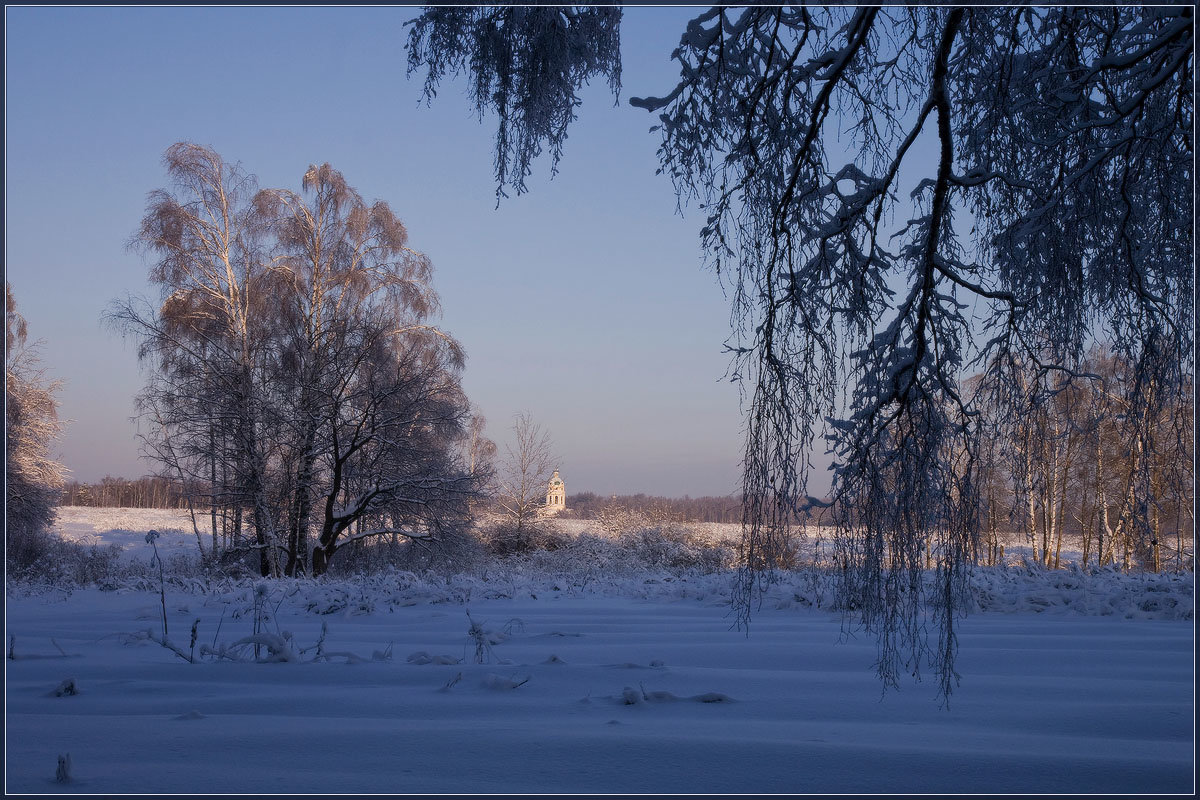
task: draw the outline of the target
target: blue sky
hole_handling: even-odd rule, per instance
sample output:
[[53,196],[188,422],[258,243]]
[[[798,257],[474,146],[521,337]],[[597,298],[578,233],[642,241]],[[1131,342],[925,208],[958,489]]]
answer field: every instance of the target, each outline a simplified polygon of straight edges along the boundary
[[671,181],[655,174],[657,140],[650,115],[626,105],[628,96],[665,93],[677,79],[669,56],[694,8],[626,9],[623,31],[624,83],[619,108],[604,84],[589,88],[555,179],[544,162],[529,181],[530,193],[495,206],[491,120],[478,125],[461,82],[445,82],[433,107],[420,106],[421,77],[406,79],[407,8],[7,8],[6,13],[5,263],[7,275],[51,376],[63,379],[60,414],[70,420],[59,453],[78,480],[145,474],[155,466],[138,458],[132,397],[142,384],[133,345],[102,326],[101,315],[113,298],[149,293],[144,260],[124,247],[144,212],[146,193],[165,184],[160,155],[180,139],[206,144],[258,176],[261,186],[295,188],[309,163],[330,162],[368,199],[385,199],[409,227],[411,245],[431,256],[444,308],[441,324],[462,342],[469,356],[463,384],[502,447],[514,414],[526,410],[552,434],[568,492],[722,495],[740,489],[741,419],[737,386],[725,379],[729,308],[714,275],[700,268],[698,211],[679,217]]

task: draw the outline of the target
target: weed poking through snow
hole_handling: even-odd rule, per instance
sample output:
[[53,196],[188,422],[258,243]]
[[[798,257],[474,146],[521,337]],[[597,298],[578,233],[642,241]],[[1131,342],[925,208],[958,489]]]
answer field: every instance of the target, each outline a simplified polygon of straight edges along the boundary
[[468,635],[474,641],[475,647],[474,662],[478,664],[489,663],[492,653],[491,641],[488,632],[483,629],[482,624],[474,621],[467,609],[466,613],[469,623]]
[[72,781],[71,770],[71,758],[69,753],[58,755],[55,779],[57,783],[69,783]]
[[164,642],[168,641],[168,626],[165,599],[165,578],[163,564],[161,557],[157,549],[156,541],[161,534],[156,530],[152,529],[146,533],[145,541],[153,546],[154,554],[154,561],[157,563],[159,571],[159,586],[162,615],[162,638]]

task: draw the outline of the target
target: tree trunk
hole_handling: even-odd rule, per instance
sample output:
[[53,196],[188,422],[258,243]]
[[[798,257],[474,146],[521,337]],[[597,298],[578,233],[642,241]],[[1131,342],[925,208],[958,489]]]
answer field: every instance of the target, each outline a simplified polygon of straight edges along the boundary
[[273,520],[266,500],[264,487],[257,476],[259,474],[256,468],[255,474],[251,477],[255,534],[260,555],[260,570],[263,577],[279,577],[279,560],[277,556],[278,545]]
[[1083,505],[1080,510],[1080,515],[1076,518],[1080,526],[1080,534],[1082,545],[1082,566],[1085,570],[1088,565],[1095,522],[1095,515],[1094,510],[1089,510]]
[[1152,538],[1151,543],[1152,547],[1153,567],[1154,572],[1158,574],[1161,570],[1160,551],[1161,532],[1160,527],[1160,513],[1156,504],[1153,514],[1152,527]]
[[1056,543],[1054,559],[1054,568],[1059,569],[1064,535],[1067,500],[1067,493],[1072,461],[1071,442],[1069,433],[1065,450],[1063,467],[1059,483],[1058,516],[1056,527]]
[[1181,519],[1181,507],[1182,503],[1176,503],[1176,522],[1175,527],[1176,549],[1176,565],[1175,567],[1176,571],[1182,571],[1183,541]]
[[327,571],[329,564],[338,547],[335,543],[327,546],[319,545],[312,550],[312,561],[311,572],[312,576],[317,577],[323,575]]
[[217,512],[217,461],[215,423],[210,415],[209,424],[209,450],[210,472],[210,510],[212,541],[211,555],[215,563],[219,550]]
[[1104,567],[1111,561],[1115,543],[1115,533],[1112,529],[1109,519],[1109,512],[1107,500],[1107,494],[1104,487],[1104,463],[1102,442],[1098,438],[1097,443],[1096,481],[1095,485],[1097,504],[1100,520],[1097,549],[1098,566]]
[[1052,543],[1054,536],[1056,482],[1057,476],[1058,444],[1056,438],[1052,438],[1043,444],[1042,474],[1043,480],[1042,521],[1042,554],[1041,563],[1048,569],[1051,565],[1050,556]]
[[1036,503],[1033,487],[1032,464],[1032,455],[1030,451],[1030,434],[1027,427],[1024,433],[1025,445],[1023,452],[1023,486],[1027,502],[1026,536],[1031,545],[1033,559],[1036,561],[1038,557],[1037,548],[1037,526]]

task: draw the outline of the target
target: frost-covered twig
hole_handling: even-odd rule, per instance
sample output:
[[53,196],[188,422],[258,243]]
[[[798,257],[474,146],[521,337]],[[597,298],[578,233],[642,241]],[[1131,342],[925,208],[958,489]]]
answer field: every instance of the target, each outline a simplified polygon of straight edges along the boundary
[[196,663],[193,655],[185,652],[179,647],[164,637],[156,637],[151,630],[147,629],[144,637],[150,640],[169,650],[188,663]]
[[194,664],[195,652],[195,647],[197,639],[198,627],[200,619],[196,618],[191,628],[190,645],[190,659]]
[[162,637],[164,641],[168,638],[168,631],[167,614],[165,600],[165,579],[162,559],[157,549],[156,541],[160,535],[158,531],[152,529],[146,534],[145,541],[153,545],[154,553],[154,558],[158,565],[159,571],[159,588],[162,613]]
[[487,632],[483,629],[482,624],[475,622],[467,609],[466,613],[470,624],[468,634],[475,644],[475,653],[474,657],[475,663],[480,664],[489,663],[491,654],[491,644],[488,638]]
[[217,643],[217,638],[220,632],[227,607],[223,605],[221,615],[213,638],[212,647],[215,648]]
[[327,622],[323,621],[320,636],[315,644],[307,648],[303,648],[297,652],[302,655],[312,649],[316,648],[316,654],[313,660],[316,661],[321,660],[324,656],[324,645],[328,630]]

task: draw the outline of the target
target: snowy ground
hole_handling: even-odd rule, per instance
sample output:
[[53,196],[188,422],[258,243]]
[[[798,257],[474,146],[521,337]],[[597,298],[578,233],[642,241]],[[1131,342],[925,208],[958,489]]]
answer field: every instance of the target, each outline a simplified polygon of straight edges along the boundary
[[[186,509],[95,508],[91,507],[65,506],[58,509],[56,530],[63,539],[80,544],[100,546],[114,545],[121,548],[126,559],[138,558],[145,560],[151,556],[151,546],[145,541],[146,533],[153,529],[165,535],[156,542],[164,561],[175,555],[193,558],[199,553],[190,515]],[[199,515],[197,520],[202,532],[206,519]]]
[[[162,632],[158,592],[141,590],[8,591],[5,625],[16,659],[6,661],[6,789],[10,792],[146,793],[381,792],[526,792],[803,793],[872,792],[1190,793],[1194,791],[1194,585],[1192,576],[1142,576],[1028,569],[982,570],[976,575],[978,610],[961,623],[959,669],[963,678],[947,709],[940,705],[931,675],[882,696],[872,668],[876,648],[870,635],[845,636],[826,581],[811,574],[788,575],[769,592],[748,637],[730,628],[727,575],[632,573],[589,579],[529,566],[456,576],[396,574],[358,580],[277,583],[258,598],[262,651],[279,646],[291,661],[252,664],[253,644],[235,644],[255,631],[256,585],[176,583],[167,593],[169,639],[187,654],[197,618],[195,652],[225,647],[224,656],[190,664],[146,637]],[[82,514],[61,521],[67,532],[111,543],[106,524],[128,532],[129,558],[143,557],[145,518],[87,522]],[[54,782],[57,756],[70,752],[73,782]],[[479,664],[467,613],[489,634]],[[196,544],[185,515],[167,538]],[[69,679],[78,692],[55,693]]]

